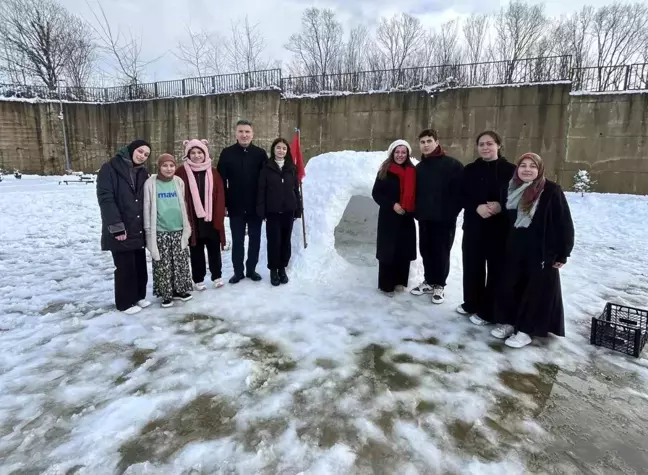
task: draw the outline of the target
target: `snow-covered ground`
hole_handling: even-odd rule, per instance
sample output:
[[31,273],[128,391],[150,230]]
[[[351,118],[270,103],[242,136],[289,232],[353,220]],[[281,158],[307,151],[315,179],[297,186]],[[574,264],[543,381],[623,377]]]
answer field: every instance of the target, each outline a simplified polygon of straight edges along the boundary
[[[461,301],[461,230],[457,232],[446,304],[434,307],[427,298],[401,294],[391,299],[377,293],[374,253],[376,207],[367,198],[384,153],[339,152],[310,160],[304,185],[308,248],[303,251],[300,220],[295,230],[290,285],[271,288],[262,251],[260,269],[265,279],[196,294],[194,300],[165,310],[155,305],[131,318],[114,311],[112,291],[112,259],[99,250],[100,223],[94,185],[58,185],[59,177],[7,177],[0,185],[0,474],[251,474],[256,473],[315,474],[394,473],[405,474],[632,473],[648,466],[647,362],[593,347],[589,343],[590,318],[600,313],[606,300],[648,308],[648,198],[614,195],[569,195],[577,235],[575,252],[562,273],[568,338],[550,338],[522,350],[510,350],[453,311]],[[421,262],[413,263],[410,285],[421,280]],[[225,279],[232,275],[229,252],[223,253]]]

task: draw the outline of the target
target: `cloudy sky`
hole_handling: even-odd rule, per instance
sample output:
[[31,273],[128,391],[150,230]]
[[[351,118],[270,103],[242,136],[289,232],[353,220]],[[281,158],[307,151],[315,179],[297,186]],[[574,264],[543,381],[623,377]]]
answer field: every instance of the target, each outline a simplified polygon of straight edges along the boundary
[[[417,15],[426,26],[433,26],[448,20],[475,12],[494,12],[507,2],[496,0],[456,0],[452,2],[444,0],[385,0],[199,0],[100,0],[111,23],[126,32],[131,31],[141,36],[144,58],[160,58],[148,68],[147,80],[163,80],[192,75],[172,53],[189,24],[193,30],[204,29],[227,34],[232,21],[243,20],[247,14],[251,24],[258,23],[267,45],[267,56],[289,62],[290,54],[283,47],[293,32],[298,31],[303,10],[312,6],[334,9],[347,30],[357,24],[374,25],[381,16],[390,16],[395,13],[406,12]],[[546,0],[545,4],[547,13],[554,16],[572,12],[587,4],[595,6],[611,3],[611,0]],[[96,7],[97,0],[58,0],[69,10],[92,21],[92,15],[89,5]]]

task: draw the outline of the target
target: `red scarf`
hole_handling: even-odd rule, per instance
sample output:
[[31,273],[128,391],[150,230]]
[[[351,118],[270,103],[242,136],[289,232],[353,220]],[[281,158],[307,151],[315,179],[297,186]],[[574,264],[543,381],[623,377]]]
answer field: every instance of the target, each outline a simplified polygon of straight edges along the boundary
[[411,166],[407,166],[403,167],[392,162],[389,166],[388,171],[399,177],[400,183],[400,204],[403,209],[408,212],[414,212],[415,206],[416,174],[416,169]]
[[440,143],[435,149],[435,150],[428,155],[427,156],[423,156],[423,158],[427,158],[443,156],[445,155],[445,150],[441,147]]

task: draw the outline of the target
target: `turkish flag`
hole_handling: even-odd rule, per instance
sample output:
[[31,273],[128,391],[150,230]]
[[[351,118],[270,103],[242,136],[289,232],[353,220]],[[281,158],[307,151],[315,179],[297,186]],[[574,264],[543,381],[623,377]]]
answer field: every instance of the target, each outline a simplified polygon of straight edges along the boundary
[[300,184],[305,176],[305,167],[303,157],[301,150],[300,141],[300,132],[298,129],[291,146],[291,151],[294,162],[297,168],[297,174]]

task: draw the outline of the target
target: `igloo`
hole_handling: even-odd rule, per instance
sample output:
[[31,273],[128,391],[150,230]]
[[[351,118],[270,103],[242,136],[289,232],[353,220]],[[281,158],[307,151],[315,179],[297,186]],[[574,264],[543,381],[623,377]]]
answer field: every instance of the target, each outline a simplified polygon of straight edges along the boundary
[[365,152],[343,151],[323,154],[312,158],[308,163],[303,184],[307,247],[303,249],[302,224],[297,220],[293,233],[293,248],[292,273],[302,279],[312,279],[321,282],[332,282],[350,274],[360,266],[376,266],[375,255],[375,244],[378,207],[370,196],[379,166],[387,156],[387,152]]

